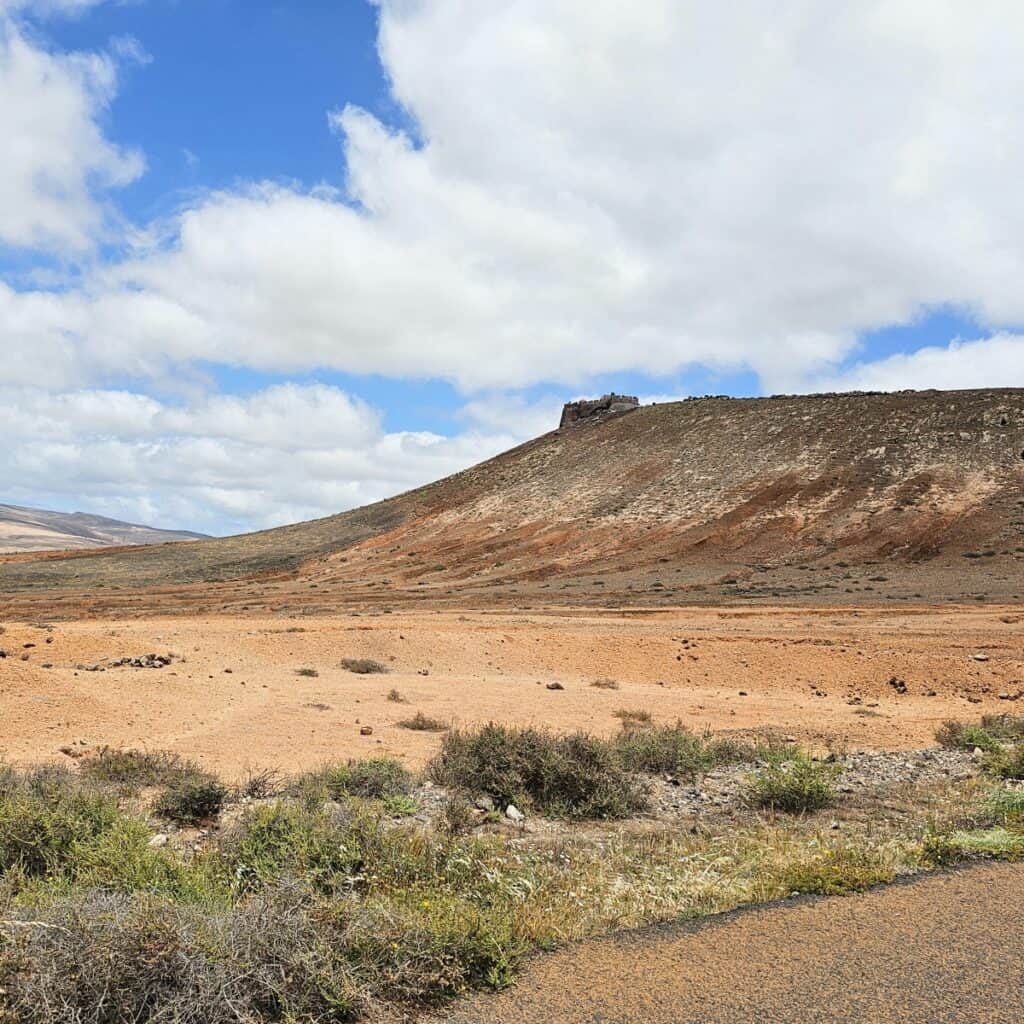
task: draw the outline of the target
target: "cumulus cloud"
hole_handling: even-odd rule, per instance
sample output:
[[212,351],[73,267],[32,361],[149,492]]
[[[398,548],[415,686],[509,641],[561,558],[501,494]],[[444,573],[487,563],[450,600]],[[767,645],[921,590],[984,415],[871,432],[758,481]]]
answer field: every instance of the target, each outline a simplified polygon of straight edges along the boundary
[[0,136],[3,140],[3,158],[0,162],[0,242],[16,247],[51,250],[61,255],[85,251],[96,241],[106,222],[103,190],[126,185],[141,175],[145,163],[139,153],[114,145],[104,135],[98,120],[116,92],[117,68],[114,59],[104,54],[54,54],[31,42],[16,22],[0,6]]
[[770,391],[839,363],[862,330],[907,320],[933,303],[962,304],[993,324],[1023,319],[1024,197],[1017,184],[1024,148],[1014,98],[1024,92],[1024,11],[1011,0],[965,6],[908,0],[860,0],[835,11],[801,0],[710,5],[653,0],[625,16],[619,3],[526,0],[504,5],[380,0],[380,52],[397,97],[417,125],[417,141],[352,106],[330,115],[344,145],[348,174],[345,196],[260,185],[210,196],[182,214],[170,242],[103,271],[81,293],[41,307],[32,295],[7,296],[8,314],[62,353],[65,374],[109,374],[118,352],[141,373],[202,357],[278,370],[325,366],[358,373],[445,377],[469,389],[512,388],[547,380],[578,387],[591,375],[632,369],[663,375],[691,364],[756,370]]
[[871,390],[892,391],[904,389],[954,389],[1000,387],[1024,387],[1024,335],[1001,332],[991,337],[971,340],[956,339],[944,346],[927,346],[910,353],[898,353],[883,359],[856,363],[840,374],[815,380],[810,390]]
[[[195,460],[188,508],[244,522],[276,521],[384,494],[489,451],[504,433],[492,411],[497,400],[533,432],[549,411],[514,395],[525,386],[582,389],[594,375],[637,370],[656,377],[697,365],[719,371],[753,370],[769,392],[839,384],[863,387],[1004,382],[1019,364],[1020,339],[996,331],[1024,319],[1024,194],[1018,185],[1024,142],[1017,105],[1024,90],[1024,8],[1014,0],[961,4],[920,0],[860,0],[826,7],[810,0],[650,0],[625,10],[618,0],[521,0],[497,5],[448,0],[379,0],[381,61],[412,127],[406,133],[351,105],[328,114],[347,168],[344,182],[307,189],[257,182],[198,198],[169,224],[146,225],[126,241],[127,257],[90,270],[71,288],[22,290],[0,284],[0,385],[52,389],[68,420],[115,379],[162,380],[201,361],[287,372],[315,369],[451,380],[469,394],[462,440],[388,433],[356,399],[306,391],[251,399],[199,398],[182,411],[139,395],[114,398],[97,416],[134,422],[131,437],[87,428],[88,442],[50,436],[61,417],[40,398],[10,400],[39,430],[8,462],[40,487],[65,478],[86,488],[85,465],[115,494],[115,478],[142,498],[188,485],[187,459]],[[9,244],[82,251],[103,231],[105,194],[141,173],[141,158],[107,141],[97,119],[116,89],[116,67],[109,55],[55,55],[30,42],[8,17],[0,50],[0,133],[22,143],[0,168],[0,237]],[[969,309],[995,336],[841,371],[863,331],[910,320],[939,304]],[[342,448],[323,447],[318,432],[323,422],[345,425]],[[70,11],[77,0],[50,0]]]
[[76,507],[132,520],[221,532],[265,527],[329,514],[376,500],[444,476],[502,450],[522,438],[494,423],[483,429],[474,424],[454,439],[427,432],[386,432],[379,411],[331,386],[285,384],[244,397],[214,395],[185,404],[169,404],[128,391],[90,390],[56,393],[40,389],[0,390],[0,474],[5,482],[5,501]]

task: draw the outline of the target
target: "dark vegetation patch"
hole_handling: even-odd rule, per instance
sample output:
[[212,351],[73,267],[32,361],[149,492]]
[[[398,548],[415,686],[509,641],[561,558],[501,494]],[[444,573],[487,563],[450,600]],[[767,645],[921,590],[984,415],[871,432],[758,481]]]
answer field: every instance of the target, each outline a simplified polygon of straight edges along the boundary
[[439,732],[447,731],[450,727],[447,723],[438,719],[425,715],[422,711],[418,711],[410,718],[399,721],[397,724],[402,728],[414,731]]
[[372,659],[360,659],[346,658],[341,660],[341,667],[351,673],[364,675],[371,674],[385,674],[389,671],[386,665]]

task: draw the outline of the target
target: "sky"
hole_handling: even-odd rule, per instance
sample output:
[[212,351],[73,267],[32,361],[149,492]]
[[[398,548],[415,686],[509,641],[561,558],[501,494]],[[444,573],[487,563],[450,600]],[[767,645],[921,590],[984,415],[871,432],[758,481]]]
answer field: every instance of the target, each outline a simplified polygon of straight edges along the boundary
[[475,463],[555,426],[563,401],[613,390],[660,401],[691,395],[1024,386],[1024,7],[1014,0],[852,0],[839,6],[814,0],[643,0],[289,0],[0,0],[0,501],[224,534],[327,515],[386,497]]

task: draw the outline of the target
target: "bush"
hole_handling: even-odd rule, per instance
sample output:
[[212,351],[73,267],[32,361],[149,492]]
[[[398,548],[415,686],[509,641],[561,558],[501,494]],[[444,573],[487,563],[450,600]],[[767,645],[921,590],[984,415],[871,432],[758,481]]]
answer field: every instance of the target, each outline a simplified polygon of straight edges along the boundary
[[428,767],[431,777],[442,786],[491,797],[504,808],[513,803],[531,807],[556,817],[585,818],[622,818],[646,807],[646,797],[623,766],[613,745],[581,733],[563,736],[531,728],[517,728],[492,723],[472,732],[453,731],[446,736],[440,752]]
[[692,777],[715,766],[752,761],[756,756],[756,750],[748,745],[729,740],[712,738],[709,734],[697,735],[681,723],[645,729],[628,728],[625,720],[623,733],[614,741],[624,766],[633,771],[649,774],[666,774]]
[[1005,748],[1000,747],[986,758],[984,765],[985,771],[998,778],[1012,780],[1019,780],[1024,779],[1024,744],[1018,744]]
[[936,740],[941,746],[950,749],[972,750],[976,748],[989,752],[996,750],[999,746],[997,739],[986,729],[981,724],[964,723],[948,720],[940,726],[935,735]]
[[748,781],[748,797],[755,805],[789,813],[799,813],[817,810],[832,805],[836,796],[833,784],[840,771],[839,766],[817,763],[804,754],[792,760],[769,765]]
[[346,658],[341,661],[341,667],[352,673],[359,674],[385,674],[389,671],[387,667],[380,662],[370,659],[358,659]]
[[1024,790],[997,788],[993,788],[982,803],[982,813],[990,821],[1001,824],[1019,825],[1024,824]]
[[447,731],[450,727],[448,724],[440,720],[425,715],[420,710],[411,718],[397,722],[398,726],[409,730],[418,731],[440,732]]
[[114,796],[84,784],[67,770],[48,769],[23,776],[6,772],[0,785],[0,873],[17,870],[27,877],[40,877],[64,871],[73,860],[82,846],[112,830],[122,818]]
[[650,712],[642,709],[627,709],[623,708],[617,710],[613,713],[616,718],[620,719],[621,727],[625,730],[648,727],[652,725],[652,716]]
[[338,800],[346,796],[354,796],[370,799],[378,799],[406,795],[412,790],[413,780],[411,773],[394,759],[381,758],[358,761],[353,760],[343,764],[330,765],[298,777],[290,787],[291,794],[305,797],[308,802],[318,800]]
[[154,812],[181,825],[192,825],[216,817],[222,808],[228,793],[227,789],[215,776],[196,770],[183,775],[167,786],[154,805]]
[[133,750],[122,750],[105,747],[81,763],[82,774],[97,781],[134,789],[171,783],[177,781],[184,775],[199,770],[193,763],[185,762],[176,754],[165,751],[152,752]]

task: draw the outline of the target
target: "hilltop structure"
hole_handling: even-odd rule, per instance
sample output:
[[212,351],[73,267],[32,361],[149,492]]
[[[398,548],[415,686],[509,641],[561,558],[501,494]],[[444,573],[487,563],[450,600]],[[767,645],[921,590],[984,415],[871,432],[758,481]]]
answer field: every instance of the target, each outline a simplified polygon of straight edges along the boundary
[[569,426],[584,420],[591,420],[621,414],[635,410],[640,406],[639,399],[635,396],[618,395],[614,392],[593,400],[583,400],[567,403],[563,408],[559,429]]

